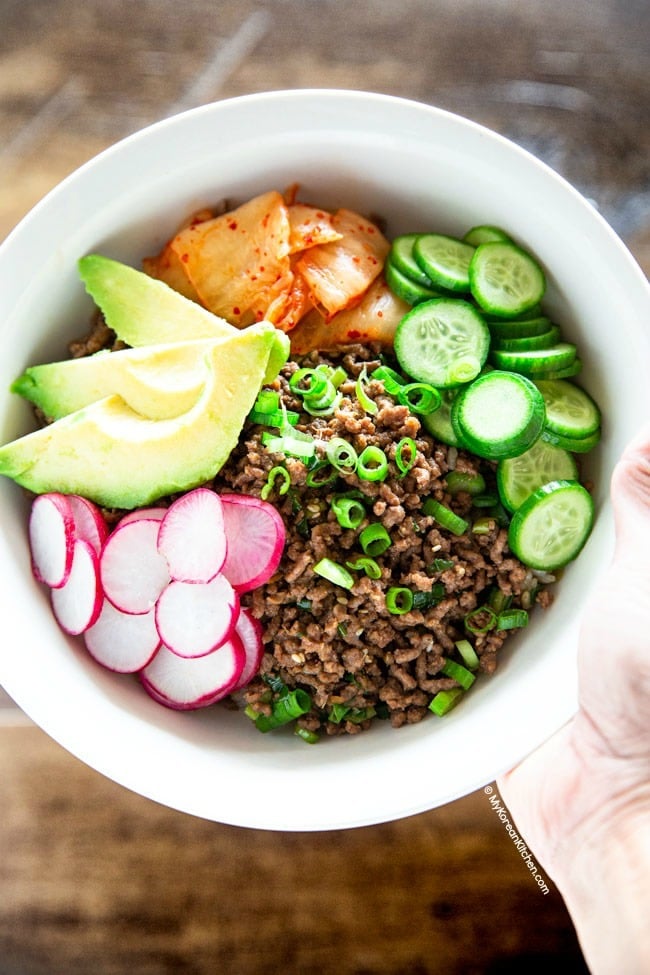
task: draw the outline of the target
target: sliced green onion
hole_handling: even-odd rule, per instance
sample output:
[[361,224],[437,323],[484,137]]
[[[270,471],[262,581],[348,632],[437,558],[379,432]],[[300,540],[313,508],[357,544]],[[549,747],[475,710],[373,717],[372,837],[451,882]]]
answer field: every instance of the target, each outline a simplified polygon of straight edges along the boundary
[[446,594],[445,586],[441,583],[437,583],[428,591],[415,591],[413,594],[413,609],[422,610],[430,608],[439,604]]
[[305,483],[308,487],[317,488],[321,488],[327,486],[335,481],[338,477],[338,471],[326,461],[320,461],[311,468],[307,474]]
[[377,379],[382,381],[384,386],[385,392],[391,395],[397,394],[402,387],[406,384],[406,380],[401,375],[391,368],[385,365],[381,365],[374,370],[371,375],[371,379]]
[[402,615],[409,612],[413,607],[414,593],[406,587],[393,586],[387,591],[385,599],[386,607],[391,614],[396,615]]
[[326,557],[313,566],[313,571],[334,584],[350,590],[354,584],[354,580],[352,576],[345,567]]
[[398,401],[403,405],[407,406],[413,412],[425,415],[435,412],[441,406],[442,398],[437,389],[429,384],[425,383],[414,382],[401,386],[397,394]]
[[262,433],[262,442],[271,453],[283,454],[287,456],[293,456],[302,459],[309,459],[315,455],[315,444],[313,438],[306,434],[302,434],[301,431],[294,431],[293,436],[285,432],[277,436],[266,433]]
[[385,527],[379,523],[372,523],[362,530],[359,536],[359,542],[363,550],[364,554],[372,557],[380,555],[388,549],[392,543],[389,535]]
[[254,411],[265,414],[276,412],[279,408],[280,399],[280,395],[278,391],[269,389],[263,389],[259,391],[253,407]]
[[354,498],[343,496],[335,496],[331,503],[331,509],[341,527],[346,528],[355,529],[359,527],[366,515],[365,509],[361,502]]
[[383,450],[375,445],[367,445],[358,457],[356,472],[360,479],[370,481],[377,481],[384,480],[388,472],[388,460]]
[[450,531],[457,536],[463,535],[469,528],[469,523],[450,509],[434,498],[428,498],[424,503],[422,509],[424,514],[432,517],[444,528]]
[[[417,447],[415,441],[409,437],[404,437],[398,442],[395,453],[395,462],[400,472],[400,477],[404,477],[414,466],[417,456]],[[406,460],[404,456],[406,452],[408,456]]]
[[[297,369],[289,379],[289,387],[294,394],[302,398],[307,397],[311,399],[316,399],[322,396],[326,393],[328,385],[328,378],[323,372],[316,369],[308,368]],[[307,385],[301,385],[307,381]]]
[[281,477],[282,482],[277,489],[278,495],[282,496],[287,493],[291,483],[290,475],[286,468],[282,466],[274,466],[269,472],[266,483],[261,491],[261,496],[262,500],[266,500],[274,489],[276,480]]
[[298,726],[296,726],[294,734],[300,738],[308,744],[316,744],[320,739],[318,733]]
[[334,723],[340,723],[350,711],[350,707],[344,704],[338,702],[333,704],[328,715],[328,720]]
[[484,517],[478,518],[473,522],[471,530],[473,534],[488,534],[496,528],[496,520],[488,516]]
[[284,413],[277,411],[266,413],[252,410],[248,417],[250,422],[271,427],[281,427],[284,421],[293,426],[297,424],[301,415],[294,411],[286,411]]
[[286,724],[308,712],[311,707],[311,696],[305,691],[299,688],[284,692],[274,703],[271,715],[261,714],[254,718],[257,730],[265,733]]
[[485,493],[487,494],[480,494],[472,498],[472,505],[477,508],[493,508],[498,502],[498,497],[494,494]]
[[508,630],[527,626],[528,622],[528,614],[526,610],[522,609],[507,609],[498,614],[496,625],[496,630]]
[[322,371],[333,385],[337,389],[349,377],[342,365],[335,368],[325,364],[321,364],[317,367],[317,371]]
[[484,477],[480,473],[472,474],[456,470],[452,470],[446,476],[446,483],[449,493],[453,496],[460,492],[465,492],[473,496],[479,495],[484,492],[486,486]]
[[357,399],[366,413],[373,415],[378,412],[378,405],[373,399],[369,397],[364,387],[368,381],[367,370],[366,366],[364,365],[357,379],[355,387]]
[[469,641],[465,639],[454,642],[457,649],[465,664],[470,670],[474,670],[478,669],[480,662],[479,658],[474,649]]
[[324,396],[314,401],[309,397],[305,397],[303,401],[303,407],[306,412],[315,417],[323,417],[332,415],[339,406],[342,399],[342,394],[336,391],[332,385],[332,397]]
[[446,690],[442,690],[437,693],[429,704],[429,709],[435,714],[439,716],[443,716],[449,712],[459,701],[465,691],[460,687]]
[[296,607],[301,610],[308,611],[312,611],[312,601],[307,598],[300,598],[296,603]]
[[464,621],[466,629],[475,634],[482,634],[487,632],[495,627],[497,622],[497,616],[489,606],[485,605],[474,610],[465,616]]
[[498,615],[509,608],[512,601],[512,597],[503,592],[500,588],[496,587],[491,592],[488,601],[489,607]]
[[432,568],[436,571],[443,572],[454,568],[455,563],[452,559],[436,558],[435,557]]
[[339,437],[335,437],[326,444],[325,452],[328,460],[340,473],[352,473],[356,468],[358,460],[356,451],[352,445],[344,439]]
[[474,674],[465,667],[452,660],[447,659],[440,671],[447,676],[457,681],[463,689],[468,690],[472,685],[476,678]]
[[367,577],[374,579],[381,579],[382,571],[378,563],[373,558],[367,557],[360,557],[353,561],[346,562],[346,566],[354,571],[364,571]]

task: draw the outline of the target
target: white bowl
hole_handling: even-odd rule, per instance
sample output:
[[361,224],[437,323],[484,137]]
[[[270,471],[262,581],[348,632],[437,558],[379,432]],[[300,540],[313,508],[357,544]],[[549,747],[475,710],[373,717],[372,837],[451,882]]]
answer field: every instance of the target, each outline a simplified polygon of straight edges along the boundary
[[396,730],[380,723],[368,733],[307,746],[289,734],[260,735],[242,715],[219,708],[178,714],[152,702],[133,679],[113,675],[92,664],[79,641],[65,639],[53,620],[46,593],[32,580],[26,538],[27,503],[21,490],[4,478],[0,484],[0,562],[3,645],[0,657],[0,682],[31,718],[71,753],[123,786],[173,808],[227,824],[282,830],[323,830],[374,824],[422,812],[480,788],[527,754],[570,718],[576,707],[576,644],[581,605],[611,556],[613,535],[608,489],[611,470],[624,445],[650,413],[650,332],[647,327],[650,299],[647,282],[624,245],[584,198],[550,169],[512,143],[474,123],[423,104],[368,93],[318,90],[269,93],[218,102],[158,123],[122,141],[72,174],[28,215],[0,248],[0,327],[2,331],[0,434],[3,443],[32,429],[30,408],[6,390],[27,364],[65,356],[66,341],[84,331],[92,311],[76,273],[77,258],[98,251],[134,264],[157,249],[187,213],[224,197],[237,200],[299,181],[304,199],[384,215],[390,235],[411,230],[462,232],[475,223],[501,224],[537,254],[549,273],[549,306],[568,337],[577,342],[585,364],[581,381],[599,401],[604,414],[604,440],[590,460],[597,512],[596,527],[582,555],[566,570],[551,610],[536,612],[528,630],[512,640],[494,677],[480,680],[463,704],[447,716]]

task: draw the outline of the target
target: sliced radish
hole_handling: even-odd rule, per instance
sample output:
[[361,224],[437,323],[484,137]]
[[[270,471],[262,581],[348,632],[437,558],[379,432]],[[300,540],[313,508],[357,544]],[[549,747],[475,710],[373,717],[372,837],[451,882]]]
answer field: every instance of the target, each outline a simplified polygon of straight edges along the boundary
[[172,503],[161,523],[158,544],[159,551],[166,557],[172,579],[182,582],[195,583],[207,583],[219,573],[225,561],[227,548],[222,504],[218,494],[206,488],[197,488],[182,496]]
[[245,592],[263,584],[274,574],[281,560],[286,538],[286,530],[282,518],[273,505],[255,497],[247,495],[221,494],[228,549],[222,572],[239,592]]
[[29,538],[31,553],[32,571],[37,580],[52,588],[58,588],[64,585],[70,573],[72,564],[75,538],[75,524],[72,510],[68,496],[53,492],[37,496],[32,505],[29,521]]
[[59,625],[70,635],[79,635],[89,628],[97,620],[102,606],[103,598],[99,576],[99,563],[97,554],[91,544],[84,539],[77,539],[74,544],[71,570],[64,585],[51,590],[51,599],[53,611]]
[[235,634],[217,650],[199,658],[192,659],[180,657],[163,644],[150,663],[141,671],[140,678],[145,689],[156,701],[168,707],[180,710],[188,710],[207,706],[221,700],[235,687],[245,662],[245,654],[239,637]]
[[154,520],[160,522],[165,515],[168,509],[165,507],[152,507],[137,509],[122,516],[117,525],[122,526],[132,521],[137,521],[145,519]]
[[247,608],[241,608],[235,630],[242,642],[246,658],[244,666],[236,685],[235,690],[239,690],[249,683],[258,671],[264,654],[264,649],[262,636],[263,630],[261,623]]
[[99,554],[108,535],[108,525],[99,507],[91,501],[78,495],[67,495],[71,508],[77,537],[86,539]]
[[234,631],[240,611],[238,594],[224,576],[219,575],[209,583],[190,583],[171,581],[161,595],[156,606],[156,622],[162,643],[179,656],[190,658],[202,657],[225,643]]
[[114,607],[108,600],[104,599],[98,618],[85,632],[84,637],[86,646],[91,656],[99,663],[110,670],[121,673],[134,673],[142,669],[150,662],[160,645],[160,639],[155,622],[155,611],[137,615],[124,613]]
[[106,596],[115,607],[125,613],[144,614],[150,611],[170,580],[167,564],[163,556],[158,552],[157,541],[160,524],[159,520],[142,518],[119,524],[108,538],[102,551],[100,562],[101,581]]

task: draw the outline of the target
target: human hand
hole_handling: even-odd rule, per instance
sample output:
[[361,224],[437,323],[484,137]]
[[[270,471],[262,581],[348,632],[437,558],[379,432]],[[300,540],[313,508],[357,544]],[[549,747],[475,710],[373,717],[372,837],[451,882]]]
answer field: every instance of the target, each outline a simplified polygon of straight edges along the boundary
[[[650,940],[646,917],[650,900],[650,427],[629,445],[614,471],[611,488],[617,539],[612,563],[590,600],[582,620],[578,652],[579,708],[573,719],[558,733],[498,782],[499,790],[526,839],[566,899],[593,972],[650,972]],[[622,944],[632,938],[639,957],[626,960]]]

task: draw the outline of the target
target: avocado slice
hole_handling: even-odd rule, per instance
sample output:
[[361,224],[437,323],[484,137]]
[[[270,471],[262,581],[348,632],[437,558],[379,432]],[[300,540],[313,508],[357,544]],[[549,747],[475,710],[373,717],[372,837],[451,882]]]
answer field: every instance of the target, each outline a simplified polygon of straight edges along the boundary
[[[170,288],[167,284],[123,263],[99,254],[89,254],[78,260],[78,271],[87,291],[103,314],[108,325],[124,343],[133,347],[198,339],[226,337],[238,331],[235,326]],[[265,382],[272,382],[289,355],[289,337],[277,329],[274,346],[271,354]]]
[[125,403],[121,396],[112,395],[0,448],[0,472],[36,494],[54,491],[79,494],[104,506],[129,509],[144,505],[166,495],[190,489],[211,479],[225,463],[237,442],[246,417],[252,407],[266,372],[276,330],[270,323],[263,322],[251,326],[213,345],[206,356],[208,375],[200,398],[190,410],[178,417],[156,420],[144,418]]
[[133,410],[150,419],[166,419],[187,412],[198,401],[208,376],[208,358],[213,346],[226,340],[222,337],[129,349],[114,352],[102,351],[90,356],[31,366],[12,383],[11,389],[40,408],[48,418],[57,419],[113,394],[119,394]]

